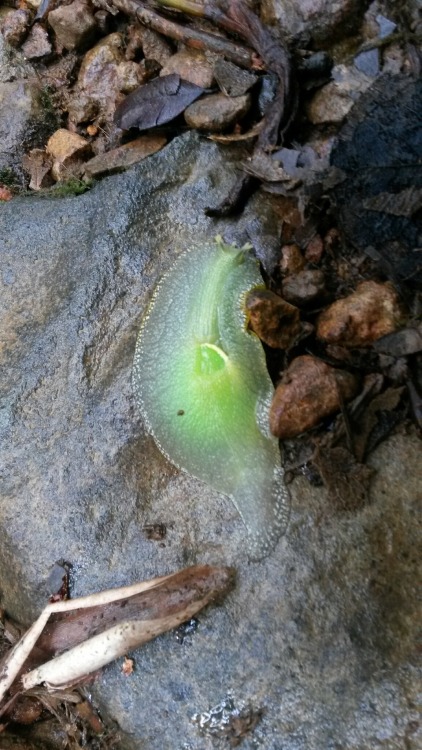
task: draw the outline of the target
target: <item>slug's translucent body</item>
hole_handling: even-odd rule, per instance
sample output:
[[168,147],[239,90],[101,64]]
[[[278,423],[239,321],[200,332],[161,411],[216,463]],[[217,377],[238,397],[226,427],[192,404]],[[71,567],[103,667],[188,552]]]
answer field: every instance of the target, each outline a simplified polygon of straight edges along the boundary
[[142,324],[136,348],[133,377],[135,394],[148,427],[159,447],[172,463],[230,497],[235,504],[249,532],[251,556],[256,559],[267,555],[285,528],[288,517],[288,494],[283,481],[278,441],[269,434],[268,413],[273,387],[267,371],[263,349],[257,337],[247,331],[243,297],[252,289],[263,286],[257,262],[244,251],[218,241],[212,245],[204,245],[182,254],[157,287]]

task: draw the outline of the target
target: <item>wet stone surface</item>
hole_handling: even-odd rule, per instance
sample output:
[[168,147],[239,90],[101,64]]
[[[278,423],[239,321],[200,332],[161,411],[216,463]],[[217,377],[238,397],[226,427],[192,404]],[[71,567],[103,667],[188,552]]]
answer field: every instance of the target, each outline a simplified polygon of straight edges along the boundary
[[44,145],[55,126],[54,118],[50,118],[48,113],[43,103],[43,91],[42,80],[36,74],[34,69],[21,53],[14,50],[6,43],[0,33],[0,168],[14,168],[17,174],[21,173],[21,162],[24,155],[31,147]]
[[277,24],[281,32],[302,40],[311,39],[320,44],[325,44],[330,40],[348,35],[357,29],[370,0],[262,0],[261,7],[261,13],[264,21],[271,24]]
[[[416,503],[420,448],[415,434],[402,432],[380,447],[370,460],[376,472],[369,504],[355,512],[340,513],[327,504],[326,492],[299,478],[292,485],[292,515],[289,530],[268,559],[252,564],[246,558],[244,527],[230,500],[175,470],[159,452],[137,416],[131,388],[132,357],[141,316],[157,280],[184,247],[220,232],[226,240],[244,243],[254,231],[262,237],[277,235],[278,225],[265,197],[256,193],[241,220],[218,222],[203,215],[204,206],[218,203],[234,183],[237,174],[227,151],[190,133],[124,174],[110,177],[81,197],[64,199],[17,198],[0,211],[1,260],[0,329],[1,412],[0,579],[1,603],[12,615],[26,622],[43,608],[49,592],[49,575],[57,559],[73,564],[75,596],[167,573],[195,562],[234,565],[238,571],[237,587],[222,605],[199,615],[197,629],[180,641],[170,632],[135,653],[135,672],[126,678],[119,663],[106,667],[91,691],[108,717],[119,722],[129,750],[208,750],[227,746],[221,736],[203,731],[195,719],[230,699],[239,712],[249,706],[254,713],[241,714],[244,750],[319,750],[329,747],[382,750],[420,747],[416,711],[415,643],[417,626],[416,593]],[[168,531],[159,541],[143,529],[162,523]],[[268,267],[269,257],[261,244],[260,253]]]

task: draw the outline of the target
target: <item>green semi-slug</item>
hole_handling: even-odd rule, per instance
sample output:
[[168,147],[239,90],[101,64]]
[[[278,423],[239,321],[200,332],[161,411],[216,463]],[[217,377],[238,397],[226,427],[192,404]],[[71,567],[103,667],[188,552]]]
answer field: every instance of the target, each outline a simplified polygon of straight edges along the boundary
[[259,339],[247,329],[244,301],[247,292],[264,286],[257,262],[247,250],[223,243],[219,237],[215,243],[203,245],[182,253],[156,288],[142,323],[136,347],[133,374],[134,391],[147,427],[161,450],[173,464],[232,498],[248,530],[251,558],[260,559],[269,553],[288,523],[289,497],[283,479],[278,442],[269,432],[268,413],[274,388],[267,371],[264,352]]

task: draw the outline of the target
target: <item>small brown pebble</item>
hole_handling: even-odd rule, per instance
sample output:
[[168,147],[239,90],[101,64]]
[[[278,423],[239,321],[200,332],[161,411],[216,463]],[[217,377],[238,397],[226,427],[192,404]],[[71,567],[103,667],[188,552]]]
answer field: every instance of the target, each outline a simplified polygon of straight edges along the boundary
[[287,245],[284,245],[281,250],[281,254],[280,269],[283,276],[287,276],[291,274],[296,274],[304,268],[305,264],[305,260],[299,246],[295,244],[291,244]]
[[67,50],[81,49],[87,46],[93,39],[97,33],[98,29],[97,24],[90,6],[86,0],[75,0],[69,5],[62,5],[53,10],[48,13],[48,22],[55,32],[58,43]]
[[145,74],[143,66],[132,61],[121,61],[116,67],[117,87],[120,92],[127,94],[133,91],[145,82]]
[[43,188],[51,186],[54,183],[50,173],[52,165],[52,160],[46,153],[44,149],[32,149],[29,153],[23,156],[22,161],[23,169],[30,174],[30,179],[29,188],[33,190],[39,190]]
[[340,235],[338,230],[334,227],[329,230],[324,237],[324,249],[327,253],[332,254],[337,250],[340,244]]
[[129,676],[133,674],[134,668],[134,661],[126,656],[125,655],[122,667],[122,672],[125,676]]
[[130,93],[144,83],[146,78],[144,61],[140,63],[124,59],[124,39],[122,33],[114,32],[102,39],[84,55],[78,76],[77,84],[72,90],[67,107],[69,115],[69,123],[76,125],[82,123],[88,123],[95,119],[97,125],[105,126],[111,123],[116,107],[122,97],[120,92]]
[[52,53],[52,45],[49,38],[48,33],[42,25],[37,23],[31,29],[27,38],[23,44],[21,49],[23,54],[26,59],[36,60],[40,58],[48,56]]
[[76,131],[77,124],[90,121],[96,118],[100,114],[101,108],[101,104],[99,101],[92,98],[91,94],[83,91],[77,91],[71,98],[68,105],[69,119],[69,131],[72,127]]
[[11,200],[13,197],[13,193],[5,186],[0,184],[0,201],[6,201],[4,202]]
[[21,696],[14,705],[9,716],[10,720],[18,724],[27,725],[31,724],[38,720],[43,710],[42,704],[35,698],[27,696]]
[[86,701],[82,701],[75,706],[75,711],[79,716],[82,719],[89,724],[90,729],[96,734],[104,733],[104,726],[100,718],[88,700],[84,700]]
[[372,281],[365,281],[358,285],[357,290],[347,297],[336,301],[325,310],[318,318],[316,331],[318,338],[326,342],[339,344],[350,348],[368,346],[377,339],[397,329],[403,321],[403,312],[396,293],[393,287],[389,282],[383,283]]
[[26,9],[21,9],[10,13],[3,19],[1,26],[1,31],[4,38],[12,47],[18,47],[24,40],[29,30],[32,18],[32,15],[30,11]]
[[223,93],[229,96],[239,96],[245,94],[255,84],[258,79],[256,75],[235,65],[235,64],[219,56],[214,65],[214,75],[219,86]]
[[91,124],[87,126],[86,131],[89,136],[92,137],[96,136],[98,134],[98,130],[99,130],[97,126],[93,124]]
[[316,234],[310,241],[307,246],[305,252],[305,257],[308,262],[316,264],[320,262],[324,248],[323,241],[320,235]]
[[142,48],[144,56],[146,60],[153,60],[158,63],[161,67],[165,65],[168,60],[172,57],[173,52],[171,47],[167,40],[161,35],[151,29],[144,29],[142,33]]
[[340,408],[342,400],[347,400],[356,395],[359,385],[357,378],[348,372],[331,367],[323,362],[309,355],[303,355],[293,360],[276,389],[270,410],[270,428],[272,433],[279,438],[285,439],[294,437],[315,426],[324,418],[336,412]]
[[108,69],[117,65],[123,60],[123,47],[124,45],[122,33],[114,32],[103,38],[84,55],[78,76],[78,87],[88,90],[91,85],[100,88],[103,80],[105,79],[108,86],[110,86],[110,81],[107,77]]
[[306,307],[320,301],[324,297],[325,291],[325,278],[323,272],[319,270],[305,269],[296,274],[292,274],[282,281],[282,289],[283,297],[289,302],[300,307]]
[[246,299],[246,309],[249,327],[257,334],[262,341],[274,348],[289,349],[297,339],[301,331],[300,315],[299,310],[271,291],[263,290],[249,293]]
[[249,94],[237,97],[228,97],[223,94],[218,93],[201,98],[186,108],[184,115],[187,123],[192,128],[214,132],[221,132],[232,125],[246,114],[249,109],[251,102]]
[[63,180],[78,173],[80,166],[90,154],[92,149],[90,142],[80,136],[65,129],[61,128],[54,133],[47,142],[46,149],[47,154],[53,158],[52,175],[55,180]]
[[214,74],[212,66],[202,51],[190,49],[186,49],[178,52],[170,57],[165,63],[160,73],[161,77],[172,73],[176,73],[183,79],[203,88],[210,88],[213,83]]
[[46,152],[55,159],[63,162],[68,158],[82,153],[86,153],[90,151],[90,145],[88,141],[82,137],[63,128],[62,128],[54,132],[49,139],[46,146]]
[[372,83],[372,79],[359,71],[353,66],[342,65],[336,65],[332,72],[334,79],[318,89],[307,105],[307,114],[311,124],[336,123],[341,122],[351,109],[361,94],[365,92]]
[[102,35],[106,35],[109,31],[110,21],[110,14],[105,10],[98,10],[94,15],[95,20],[99,30]]

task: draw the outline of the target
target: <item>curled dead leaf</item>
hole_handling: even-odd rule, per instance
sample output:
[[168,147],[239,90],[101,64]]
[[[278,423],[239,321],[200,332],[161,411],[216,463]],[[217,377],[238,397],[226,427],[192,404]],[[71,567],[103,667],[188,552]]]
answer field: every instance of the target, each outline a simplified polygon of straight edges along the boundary
[[203,92],[202,88],[180,78],[178,74],[174,73],[167,76],[159,77],[141,86],[127,96],[125,100],[117,107],[114,117],[114,121],[118,127],[127,130],[133,127],[143,130],[167,123],[183,112],[187,106],[196,100]]

